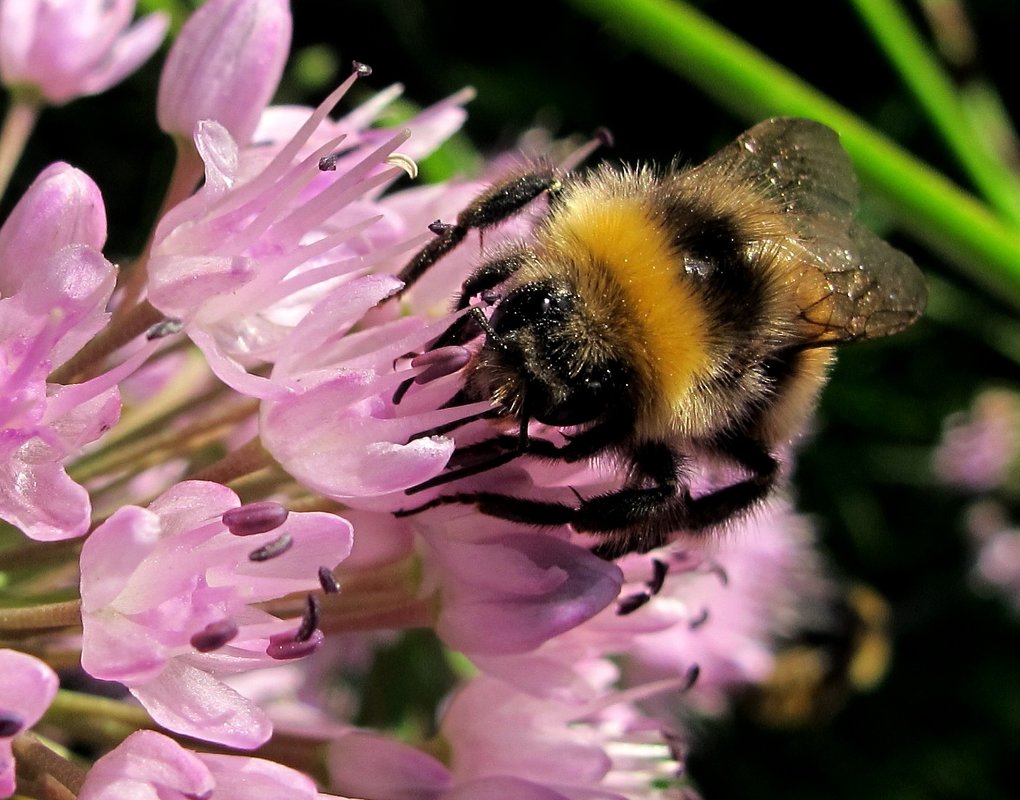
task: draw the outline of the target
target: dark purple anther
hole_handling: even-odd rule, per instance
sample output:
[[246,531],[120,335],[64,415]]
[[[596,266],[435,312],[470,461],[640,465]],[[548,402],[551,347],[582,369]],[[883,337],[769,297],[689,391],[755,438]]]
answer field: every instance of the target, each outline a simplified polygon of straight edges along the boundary
[[249,553],[249,560],[256,562],[266,561],[279,556],[288,551],[293,546],[293,539],[289,533],[283,533],[271,542]]
[[212,652],[222,647],[236,637],[239,631],[238,626],[232,620],[226,619],[206,625],[203,630],[193,635],[190,639],[190,643],[198,652],[205,653]]
[[289,512],[283,505],[274,501],[262,501],[248,504],[229,510],[222,515],[222,522],[234,536],[247,536],[262,533],[273,530],[281,526],[288,519]]
[[326,594],[335,594],[339,593],[341,588],[339,582],[331,570],[325,566],[318,567],[318,576],[321,587]]
[[318,628],[319,620],[319,601],[314,595],[308,594],[306,600],[306,610],[300,626],[294,636],[295,641],[300,642],[306,642],[312,637]]
[[651,598],[650,594],[646,592],[638,592],[622,598],[618,601],[616,613],[621,616],[631,614],[649,602]]
[[14,712],[6,711],[0,711],[0,738],[9,738],[14,736],[21,731],[24,726],[24,721],[22,717]]
[[271,658],[278,660],[290,660],[303,657],[312,653],[320,647],[324,640],[324,635],[321,630],[316,629],[306,641],[297,641],[293,633],[275,635],[270,637],[270,643],[266,651]]

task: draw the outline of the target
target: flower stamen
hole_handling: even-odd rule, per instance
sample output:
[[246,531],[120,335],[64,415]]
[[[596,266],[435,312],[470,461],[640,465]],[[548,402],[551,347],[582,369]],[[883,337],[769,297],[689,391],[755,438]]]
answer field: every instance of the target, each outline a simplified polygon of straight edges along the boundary
[[277,557],[288,551],[293,545],[293,537],[288,533],[284,533],[269,543],[250,552],[248,556],[249,560],[256,562],[263,562]]
[[239,634],[239,629],[236,623],[229,619],[226,619],[210,623],[201,631],[193,635],[190,639],[190,644],[200,653],[212,652],[221,648],[235,638]]

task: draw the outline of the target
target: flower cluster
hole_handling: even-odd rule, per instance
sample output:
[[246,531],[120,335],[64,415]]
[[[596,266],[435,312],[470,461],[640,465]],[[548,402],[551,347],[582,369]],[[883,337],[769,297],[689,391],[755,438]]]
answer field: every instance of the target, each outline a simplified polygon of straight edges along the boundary
[[954,414],[945,420],[942,440],[934,454],[933,467],[937,478],[943,483],[971,496],[971,502],[965,514],[964,526],[975,551],[972,576],[976,585],[983,590],[990,589],[1000,594],[1020,612],[1020,531],[1015,521],[1011,521],[1006,498],[1015,496],[1020,458],[1020,397],[1006,389],[987,389],[977,395],[968,411]]
[[[539,529],[487,517],[466,503],[403,516],[407,490],[440,474],[459,445],[485,437],[484,403],[447,408],[471,351],[458,347],[417,358],[455,319],[445,306],[478,254],[470,244],[451,254],[397,302],[401,267],[476,193],[479,181],[406,188],[407,176],[462,125],[471,91],[460,92],[389,128],[379,118],[402,90],[391,86],[340,117],[333,111],[372,71],[362,63],[317,108],[269,106],[287,60],[292,22],[287,0],[209,0],[185,23],[162,68],[157,124],[176,141],[177,163],[145,250],[118,266],[105,257],[106,217],[100,187],[74,166],[56,162],[39,173],[0,228],[0,540],[7,605],[0,618],[0,792],[0,796],[156,797],[324,797],[319,788],[357,798],[604,800],[695,796],[683,767],[690,713],[719,714],[737,690],[770,677],[777,643],[820,620],[834,592],[814,551],[809,524],[778,500],[716,539],[611,562],[597,557],[568,526]],[[132,24],[132,1],[0,0],[0,75],[11,97],[0,172],[5,186],[38,113],[111,86],[155,52],[168,25],[158,14]],[[405,738],[353,722],[371,717],[355,688],[370,683],[373,663],[408,629],[430,630],[449,697],[438,716],[400,726]],[[517,460],[473,479],[478,486],[548,498],[603,491],[617,478],[608,464],[546,465]],[[97,757],[85,772],[51,743]],[[263,747],[267,759],[221,752]],[[411,378],[419,385],[398,404],[393,398]]]

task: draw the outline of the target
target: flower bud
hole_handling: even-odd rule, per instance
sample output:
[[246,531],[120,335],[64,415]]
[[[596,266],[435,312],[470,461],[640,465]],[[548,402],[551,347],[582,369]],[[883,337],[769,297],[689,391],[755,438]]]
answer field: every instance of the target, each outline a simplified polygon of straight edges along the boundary
[[48,166],[33,182],[14,208],[0,230],[0,295],[9,297],[19,290],[26,279],[39,283],[42,277],[26,269],[27,265],[35,263],[41,254],[53,253],[68,244],[81,244],[100,250],[105,242],[107,227],[104,203],[99,189],[87,174],[62,162]]
[[50,0],[0,0],[0,79],[10,88],[37,95],[50,104],[62,104],[79,97],[104,91],[138,68],[159,46],[166,32],[169,18],[163,14],[150,14],[129,28],[136,0],[79,0],[75,2],[54,2]]
[[166,133],[191,139],[200,120],[217,120],[240,145],[248,142],[281,77],[289,49],[292,24],[288,3],[284,0],[210,0],[193,14],[185,24],[166,61],[160,83],[157,107],[158,123]]

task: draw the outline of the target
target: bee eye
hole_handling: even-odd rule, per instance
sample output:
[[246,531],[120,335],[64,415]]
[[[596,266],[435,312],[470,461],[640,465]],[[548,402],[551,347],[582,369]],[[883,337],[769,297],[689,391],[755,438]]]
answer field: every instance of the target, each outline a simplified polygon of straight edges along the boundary
[[614,401],[613,393],[608,390],[614,383],[607,372],[604,376],[591,375],[579,377],[572,383],[569,396],[552,403],[548,397],[541,397],[532,411],[534,418],[543,423],[556,426],[569,426],[587,423],[603,416]]
[[493,329],[504,333],[529,326],[543,327],[550,319],[559,317],[565,309],[564,298],[554,292],[548,287],[540,285],[528,285],[512,291],[496,306],[489,320],[490,325]]

